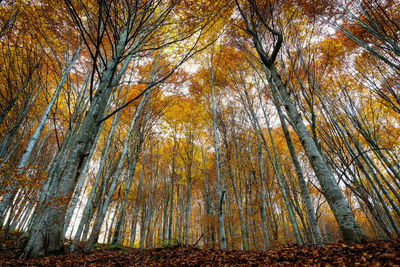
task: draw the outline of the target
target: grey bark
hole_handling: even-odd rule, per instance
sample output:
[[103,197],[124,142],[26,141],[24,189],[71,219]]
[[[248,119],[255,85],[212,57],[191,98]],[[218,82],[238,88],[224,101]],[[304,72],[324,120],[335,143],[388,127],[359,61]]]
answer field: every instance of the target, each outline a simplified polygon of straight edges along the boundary
[[192,182],[191,165],[193,164],[188,164],[187,169],[187,185],[186,202],[185,217],[186,215],[185,222],[185,234],[184,239],[186,244],[188,244],[189,240],[189,233],[190,219],[191,199],[191,190]]
[[[224,224],[223,203],[223,195],[221,187],[221,176],[218,147],[218,137],[216,121],[217,120],[216,116],[216,112],[214,92],[214,71],[212,65],[210,70],[209,70],[211,86],[212,107],[213,121],[213,125],[214,145],[216,162],[217,176],[217,189],[216,187],[217,195],[217,210],[218,220],[220,249],[226,250],[226,240]],[[213,62],[213,56],[210,61]]]
[[[150,223],[153,211],[153,192],[156,186],[157,174],[153,174],[152,172],[149,178],[148,193],[148,197],[146,203],[147,204],[143,206],[142,215],[142,223],[140,231],[140,236],[139,247],[140,249],[144,248],[145,242],[146,230]],[[151,167],[151,160],[150,162],[150,169]]]
[[162,231],[161,240],[164,241],[167,239],[168,223],[168,210],[169,206],[170,196],[171,195],[168,189],[167,176],[165,175],[164,174],[163,181],[164,190],[163,195],[164,203],[163,210],[162,229]]
[[177,144],[176,135],[174,134],[173,138],[174,142],[173,149],[172,161],[171,180],[171,187],[170,198],[171,200],[169,212],[169,221],[168,234],[168,238],[171,242],[172,239],[172,235],[173,231],[172,232],[173,222],[173,218],[174,200],[174,196],[175,176],[175,170],[176,152]]
[[[73,138],[72,144],[68,152],[68,156],[63,164],[61,173],[56,176],[47,178],[47,179],[56,181],[57,185],[52,192],[52,197],[63,198],[67,202],[75,186],[80,173],[84,165],[89,152],[94,143],[94,139],[100,129],[99,121],[104,113],[107,102],[112,91],[111,84],[124,48],[128,38],[128,33],[126,29],[122,31],[114,53],[102,75],[102,79],[94,96],[82,124],[77,133]],[[65,204],[62,208],[51,206],[38,209],[35,223],[29,234],[29,240],[25,250],[25,257],[30,257],[41,256],[47,254],[59,253],[64,250],[63,233],[64,216],[67,208]]]
[[[296,220],[295,215],[289,201],[284,183],[281,172],[280,165],[275,145],[269,124],[268,118],[266,117],[266,121],[271,144],[273,152],[273,157],[263,133],[258,119],[253,109],[247,90],[243,90],[246,96],[248,107],[247,113],[252,123],[254,129],[256,133],[256,136],[260,147],[260,136],[263,141],[264,147],[267,152],[268,157],[271,163],[276,177],[286,206],[293,231],[296,241],[300,246],[302,243],[298,229]],[[259,148],[259,162],[261,156],[261,163],[262,161],[262,152]],[[246,100],[242,99],[243,104],[245,105],[245,101]],[[261,176],[263,172],[261,170],[260,174]],[[265,193],[263,197],[265,199]],[[264,180],[262,176],[260,177]]]
[[[110,129],[105,146],[103,149],[102,154],[99,165],[99,168],[92,186],[92,189],[87,200],[86,205],[83,212],[81,220],[78,227],[77,231],[73,240],[74,240],[70,247],[71,252],[76,249],[76,245],[79,241],[81,237],[84,225],[88,223],[88,219],[89,213],[92,207],[92,202],[96,195],[96,191],[102,175],[101,175],[105,166],[108,152],[109,148],[111,144],[113,135],[120,117],[120,112],[118,112],[114,117]],[[89,225],[85,226],[89,228]]]
[[[281,47],[283,40],[282,34],[269,26],[260,13],[255,4],[249,1],[250,6],[250,11],[245,11],[241,8],[240,4],[236,1],[238,7],[246,26],[246,30],[251,36],[255,47],[263,65],[265,73],[267,77],[271,76],[271,79],[275,85],[277,90],[271,87],[271,92],[279,96],[291,122],[295,128],[300,141],[321,186],[322,190],[335,217],[342,235],[345,242],[350,243],[358,243],[365,242],[366,238],[365,234],[356,221],[352,213],[348,204],[335,180],[333,173],[318,149],[310,133],[307,129],[299,113],[288,92],[286,87],[279,74],[274,64],[278,53]],[[273,50],[270,56],[263,46],[262,39],[260,35],[259,28],[254,28],[254,25],[261,25],[270,33],[277,38],[277,42],[273,46]]]
[[100,232],[101,226],[107,211],[112,196],[117,186],[117,183],[123,170],[123,168],[128,150],[129,145],[132,132],[136,123],[136,120],[143,107],[149,98],[150,90],[147,90],[145,94],[141,100],[139,105],[135,112],[135,115],[130,124],[119,161],[116,172],[112,178],[111,187],[110,185],[109,191],[103,205],[99,211],[96,217],[96,221],[93,227],[91,234],[85,247],[85,251],[91,251],[94,245],[98,238]]
[[142,193],[143,180],[144,172],[146,164],[147,157],[147,153],[145,153],[144,156],[143,163],[141,171],[139,178],[138,185],[136,191],[136,196],[134,204],[133,219],[131,230],[130,242],[130,246],[133,247],[134,246],[136,234],[137,220],[139,213],[140,205],[140,201]]
[[[309,191],[303,175],[302,169],[299,160],[295,151],[294,147],[286,122],[281,106],[279,99],[274,98],[274,103],[277,109],[277,110],[286,142],[292,161],[293,165],[295,168],[296,174],[299,184],[303,201],[306,207],[306,211],[307,219],[311,229],[313,240],[315,245],[323,245],[323,240],[318,224],[315,214],[314,207],[312,203]],[[262,107],[265,118],[266,118],[266,115],[264,107]],[[270,86],[274,86],[274,83],[270,82]],[[277,95],[274,93],[273,97]]]
[[203,148],[201,149],[203,165],[202,171],[203,175],[203,182],[204,208],[204,212],[206,216],[205,220],[204,221],[204,227],[205,243],[206,247],[209,247],[210,243],[214,248],[215,238],[215,234],[213,225],[210,222],[211,218],[213,218],[213,212],[212,203],[210,199],[209,190],[206,167],[206,161]]
[[128,173],[128,178],[124,186],[124,193],[119,210],[118,217],[114,233],[114,237],[112,241],[112,244],[117,244],[117,243],[121,244],[122,239],[121,238],[121,233],[122,235],[121,228],[122,224],[125,217],[125,212],[128,196],[131,186],[135,172],[137,163],[141,151],[142,150],[138,148],[142,145],[142,136],[141,138],[142,133],[138,133],[136,139],[134,146],[137,147],[133,163],[129,168]]
[[[134,138],[134,148],[136,148],[136,151],[134,160],[133,165],[128,168],[128,178],[125,182],[124,193],[119,212],[115,229],[114,236],[112,243],[115,244],[120,241],[121,235],[121,227],[125,214],[125,209],[129,191],[132,183],[137,161],[138,160],[143,142],[144,129],[146,125],[146,119],[143,120],[145,121],[137,126],[136,132]],[[144,95],[138,107],[135,112],[132,122],[134,125],[138,120],[139,116],[145,104],[149,101],[150,97],[151,90],[149,88]],[[161,57],[162,51],[161,51],[158,56],[152,71],[150,75],[148,84],[153,83],[158,67],[159,61]]]
[[[77,204],[80,196],[82,192],[82,188],[85,181],[86,175],[89,169],[90,163],[90,159],[91,159],[97,145],[93,145],[89,152],[88,159],[86,162],[81,174],[80,173],[79,181],[75,189],[75,192],[73,196],[66,215],[65,217],[64,228],[64,236],[66,233]],[[101,131],[98,131],[98,132],[94,140],[94,144],[97,144],[97,142],[100,136]],[[111,106],[109,103],[106,108],[105,114],[107,114]],[[99,128],[103,128],[104,124],[104,122],[102,122]],[[120,94],[121,90],[119,90],[119,93],[117,97],[117,101],[118,101]],[[84,191],[83,194],[85,193]]]
[[300,140],[313,168],[321,186],[323,192],[328,202],[337,221],[344,240],[349,243],[354,243],[365,242],[366,236],[356,221],[340,189],[335,180],[332,172],[317,148],[314,141],[304,124],[295,106],[290,98],[282,81],[276,69],[272,66],[270,69],[272,79],[277,88],[277,92],[273,91],[272,93],[278,94],[279,93],[291,121],[295,126]]

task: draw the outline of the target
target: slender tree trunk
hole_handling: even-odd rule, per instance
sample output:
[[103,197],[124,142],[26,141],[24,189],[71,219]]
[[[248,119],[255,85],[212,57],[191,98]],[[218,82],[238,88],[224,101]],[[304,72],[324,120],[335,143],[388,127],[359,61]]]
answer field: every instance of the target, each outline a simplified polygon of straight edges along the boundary
[[46,179],[54,180],[58,186],[52,192],[52,196],[64,200],[63,207],[56,207],[52,205],[48,207],[43,206],[37,209],[35,221],[29,235],[29,240],[25,250],[25,257],[34,257],[49,254],[59,253],[64,250],[63,233],[63,229],[64,219],[68,203],[80,173],[87,159],[88,154],[91,148],[94,144],[94,139],[100,129],[99,121],[104,114],[104,112],[113,88],[109,86],[114,82],[113,78],[127,40],[127,31],[126,29],[121,33],[119,41],[116,45],[116,50],[103,73],[102,79],[94,96],[91,104],[83,122],[77,133],[74,137],[65,162],[59,175],[49,177]]
[[[130,190],[137,163],[141,150],[142,145],[144,140],[144,129],[146,125],[146,119],[144,119],[143,122],[136,126],[136,132],[134,138],[134,143],[133,147],[136,148],[136,151],[133,164],[128,168],[128,178],[125,182],[123,199],[122,200],[116,224],[114,235],[112,242],[114,244],[118,243],[121,239],[121,228],[125,215],[125,211],[126,203],[128,198],[128,194]],[[135,124],[145,104],[149,101],[150,97],[151,90],[149,88],[144,95],[135,113],[132,123]],[[154,67],[149,79],[149,85],[153,80],[158,68],[158,64],[162,53],[160,52],[155,63]],[[157,153],[157,168],[156,172],[158,172],[158,150]]]
[[[226,214],[228,219],[228,225],[230,240],[235,240],[235,233],[232,224],[232,217],[230,211],[231,211],[230,206],[230,204],[229,191],[225,182],[225,180],[222,180],[223,184],[222,184],[225,194],[225,200],[226,202],[224,214]],[[230,246],[226,245],[231,249],[235,249],[234,244],[230,243],[232,244]]]
[[327,200],[337,221],[344,240],[345,242],[352,243],[366,242],[366,238],[365,234],[356,221],[341,191],[334,178],[334,176],[330,168],[316,146],[300,115],[286,90],[285,86],[273,64],[269,69],[270,73],[266,72],[267,76],[271,75],[274,84],[276,85],[277,91],[275,91],[274,86],[271,86],[271,90],[273,94],[279,94],[285,107],[289,117],[294,126],[308,158],[318,179],[325,197]]
[[176,149],[177,143],[175,133],[173,137],[174,142],[173,149],[172,161],[171,180],[171,187],[170,198],[171,200],[169,214],[169,223],[168,234],[168,238],[171,242],[172,238],[172,236],[173,230],[172,232],[173,222],[173,218],[174,200],[174,196],[175,176],[175,169],[176,153]]
[[137,116],[136,116],[142,109],[144,105],[147,101],[150,90],[147,90],[140,103],[136,110],[135,115],[133,119],[130,124],[129,130],[128,130],[123,149],[121,154],[116,172],[112,178],[112,182],[108,192],[107,197],[98,213],[96,217],[96,221],[92,230],[91,234],[85,247],[85,251],[92,251],[94,244],[97,240],[100,232],[101,226],[103,221],[113,194],[117,186],[117,182],[122,172],[130,141],[130,138],[134,128]]
[[249,244],[248,235],[246,232],[243,213],[243,203],[241,197],[239,197],[238,189],[236,183],[235,178],[233,174],[232,167],[232,166],[229,160],[228,165],[229,163],[228,168],[229,177],[230,177],[234,193],[235,199],[237,206],[239,218],[241,233],[242,241],[242,245],[244,250],[248,250],[249,248]]
[[265,248],[267,251],[270,247],[268,234],[266,210],[266,199],[265,182],[263,166],[263,164],[262,149],[260,140],[258,135],[256,132],[257,138],[258,159],[259,170],[260,174],[260,179],[259,179],[261,187],[260,203],[259,203],[261,215],[262,223],[263,234],[264,238]]
[[[126,212],[125,212],[128,195],[134,175],[136,167],[140,152],[140,148],[137,148],[136,151],[135,158],[132,166],[129,166],[128,174],[128,178],[124,186],[124,192],[120,207],[119,206],[119,211],[114,232],[113,238],[112,240],[112,244],[118,244],[116,243],[122,244],[120,243],[121,239],[121,230],[123,221],[125,217]],[[141,147],[141,144],[137,145]],[[133,145],[136,147],[137,144]],[[139,142],[141,141],[136,141]]]
[[189,164],[187,167],[187,188],[186,201],[186,205],[185,216],[186,214],[185,223],[185,235],[184,239],[186,244],[188,244],[189,240],[189,230],[190,222],[191,196],[192,177],[191,170],[191,165],[193,164]]
[[[265,149],[272,165],[275,175],[278,181],[279,187],[281,191],[288,213],[291,224],[296,241],[299,245],[303,245],[302,244],[296,221],[295,215],[289,201],[282,176],[280,168],[279,160],[278,158],[276,149],[267,117],[266,120],[267,126],[271,144],[273,149],[274,157],[273,157],[271,152],[266,141],[263,133],[258,119],[253,109],[247,90],[243,90],[246,96],[248,106],[249,106],[247,111],[249,118],[252,122],[253,128],[256,133],[257,140],[260,147],[260,136],[263,141]],[[262,161],[262,152],[259,148],[259,157]],[[245,106],[245,100],[242,98],[243,105]]]
[[215,245],[215,234],[213,225],[212,221],[211,221],[214,215],[213,214],[212,202],[211,202],[209,194],[208,181],[207,177],[206,164],[203,148],[201,150],[202,155],[203,167],[202,172],[203,170],[203,177],[204,203],[204,211],[205,215],[204,226],[205,244],[208,248],[211,242],[212,245],[212,249]]
[[[146,231],[151,221],[151,219],[153,211],[153,193],[156,183],[156,178],[157,180],[156,174],[154,175],[150,175],[149,181],[148,192],[148,197],[146,206],[145,210],[142,210],[142,216],[144,216],[144,220],[141,226],[140,237],[139,247],[140,249],[144,248],[145,243]],[[145,214],[143,214],[143,211],[145,211]]]
[[221,175],[219,159],[218,144],[218,137],[216,121],[217,120],[216,116],[216,112],[214,92],[214,72],[211,68],[210,72],[211,90],[212,102],[213,124],[214,143],[215,155],[217,174],[217,189],[216,187],[217,195],[217,212],[218,218],[220,249],[226,250],[226,240],[224,224],[223,203],[223,198],[224,196],[221,187]]
[[[243,197],[242,198],[243,192],[242,186],[241,173],[239,163],[239,151],[237,139],[234,133],[233,134],[234,144],[236,153],[235,155],[235,159],[238,165],[236,169],[237,174],[239,183],[239,188],[235,192],[235,198],[237,194],[238,202],[239,217],[241,224],[241,228],[242,236],[244,243],[244,249],[247,250],[250,248],[247,219],[245,219],[246,217],[244,212]],[[236,187],[236,183],[232,183],[235,184],[234,189]],[[240,204],[240,208],[239,210],[239,206]]]
[[[90,225],[90,220],[88,220],[90,211],[92,208],[92,204],[97,192],[98,185],[102,176],[103,170],[106,164],[107,157],[108,153],[112,140],[113,135],[115,130],[116,130],[120,115],[121,112],[117,113],[113,119],[107,139],[106,143],[103,150],[99,165],[99,168],[92,186],[92,189],[90,193],[85,207],[76,233],[74,239],[73,243],[71,245],[70,250],[71,252],[76,249],[76,245],[79,241],[82,235],[84,225],[89,223]],[[87,229],[89,226],[87,224]]]
[[134,204],[133,219],[131,231],[130,244],[131,247],[134,247],[137,225],[137,220],[139,213],[140,205],[140,201],[142,193],[143,181],[144,172],[146,164],[147,157],[147,153],[145,153],[144,156],[143,163],[141,171],[139,178],[136,194],[136,196]]
[[[311,199],[309,191],[305,181],[300,163],[296,153],[294,147],[286,122],[285,118],[282,111],[281,106],[279,99],[274,98],[274,103],[277,109],[281,124],[281,128],[282,128],[288,149],[295,169],[301,192],[301,195],[306,208],[307,219],[310,225],[311,230],[313,239],[315,245],[323,245],[323,241],[322,237],[315,214],[314,208]],[[263,113],[266,118],[265,110],[263,106]],[[270,83],[272,87],[275,84]],[[273,96],[277,96],[274,93]]]
[[[113,239],[111,244],[117,244],[121,239],[121,228],[123,221],[125,217],[125,212],[128,196],[131,186],[136,168],[137,162],[139,158],[143,141],[144,129],[145,125],[141,125],[137,127],[136,132],[134,137],[135,141],[133,142],[133,146],[136,150],[134,158],[133,164],[128,161],[129,164],[128,169],[127,180],[125,181],[123,199],[122,198],[119,214],[117,220]],[[137,112],[134,119],[135,120],[137,119],[136,115],[140,115]]]
[[161,240],[164,241],[167,239],[167,231],[169,227],[168,226],[168,212],[170,196],[170,193],[168,189],[167,177],[168,176],[164,175],[163,182],[164,187],[163,198],[164,202],[163,209],[162,231],[162,233]]

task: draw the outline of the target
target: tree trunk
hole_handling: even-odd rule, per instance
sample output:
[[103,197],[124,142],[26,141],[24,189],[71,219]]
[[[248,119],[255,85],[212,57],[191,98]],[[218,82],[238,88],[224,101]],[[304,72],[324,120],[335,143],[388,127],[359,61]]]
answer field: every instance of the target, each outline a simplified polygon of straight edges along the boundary
[[[295,151],[294,147],[289,131],[287,127],[285,118],[282,111],[281,106],[279,99],[274,98],[274,102],[277,109],[281,124],[281,127],[283,131],[286,142],[293,164],[295,168],[296,174],[299,184],[303,201],[306,207],[306,211],[307,219],[311,229],[313,240],[315,245],[323,245],[323,240],[318,224],[308,188],[304,178],[301,166],[299,160]],[[264,116],[266,116],[264,107],[263,109]],[[271,86],[275,86],[271,81],[270,83]],[[273,94],[274,97],[277,95]]]
[[113,119],[107,139],[106,143],[103,149],[101,158],[100,159],[99,168],[92,186],[92,189],[87,200],[86,205],[83,212],[78,228],[70,248],[71,253],[76,249],[76,245],[79,241],[81,237],[85,223],[86,225],[87,223],[86,230],[89,226],[90,222],[89,218],[89,214],[92,208],[94,198],[98,189],[98,185],[102,176],[103,170],[105,166],[107,158],[108,151],[111,144],[114,131],[116,130],[120,115],[120,112],[118,112]]
[[338,223],[344,241],[348,243],[358,243],[365,242],[366,238],[365,234],[356,221],[342,193],[340,188],[336,182],[333,173],[316,146],[300,115],[286,90],[285,86],[278,73],[275,67],[272,65],[269,69],[270,73],[266,72],[267,76],[271,75],[273,81],[276,86],[277,92],[272,85],[271,90],[273,94],[279,94],[291,121],[296,128],[296,131],[305,151],[305,152],[318,179],[325,197]]
[[125,29],[121,34],[120,39],[116,46],[116,50],[103,73],[102,79],[94,96],[91,104],[83,122],[77,133],[74,137],[65,162],[59,175],[47,177],[47,179],[54,180],[58,185],[52,193],[52,197],[60,199],[64,202],[60,208],[53,205],[39,207],[36,212],[37,216],[29,235],[29,240],[25,250],[24,257],[35,257],[50,254],[57,254],[64,251],[63,232],[64,217],[66,212],[68,203],[80,173],[87,159],[88,154],[91,148],[94,144],[94,139],[100,129],[99,121],[103,115],[112,90],[111,84],[118,65],[121,54],[126,44],[127,36],[127,32]]
[[170,194],[171,202],[170,204],[169,219],[168,238],[170,242],[172,240],[172,236],[173,230],[172,232],[173,222],[173,216],[174,200],[174,196],[175,176],[175,169],[176,153],[176,149],[177,143],[175,133],[173,137],[174,142],[173,149],[172,163],[171,178],[171,190]]
[[216,116],[216,112],[214,92],[214,72],[211,68],[210,73],[211,88],[212,102],[213,124],[214,143],[215,155],[217,175],[217,189],[216,187],[217,195],[217,214],[218,218],[220,249],[226,250],[226,240],[224,224],[223,203],[223,198],[224,196],[221,187],[221,175],[219,159],[218,146],[218,138],[216,120],[217,120]]
[[135,115],[130,124],[130,126],[125,140],[123,149],[121,154],[116,172],[112,178],[112,182],[108,192],[107,197],[98,213],[96,217],[96,221],[92,230],[91,234],[85,247],[85,251],[92,251],[94,244],[98,238],[103,220],[106,213],[113,194],[117,186],[117,182],[122,172],[128,150],[131,135],[136,122],[136,118],[149,98],[150,90],[147,90],[140,103],[136,110]]
[[137,220],[139,213],[140,206],[140,202],[142,191],[143,181],[144,171],[146,164],[147,157],[147,153],[144,154],[142,169],[139,178],[138,185],[136,191],[136,196],[134,204],[133,219],[131,231],[130,244],[131,247],[134,247],[135,239],[136,236]]

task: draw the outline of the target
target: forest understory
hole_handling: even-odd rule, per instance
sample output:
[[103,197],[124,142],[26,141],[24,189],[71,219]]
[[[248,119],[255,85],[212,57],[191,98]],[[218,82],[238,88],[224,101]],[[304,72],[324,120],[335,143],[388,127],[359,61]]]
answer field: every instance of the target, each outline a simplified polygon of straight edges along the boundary
[[[225,250],[201,248],[193,246],[186,246],[178,243],[151,249],[143,249],[97,244],[94,253],[84,253],[82,249],[72,253],[28,259],[19,259],[22,251],[18,243],[21,238],[21,233],[13,233],[4,236],[1,242],[0,257],[0,266],[139,266],[258,266],[313,266],[317,265],[328,266],[400,266],[400,239],[385,241],[375,241],[364,244],[348,245],[342,242],[320,246],[299,246],[294,244],[282,248],[260,251],[262,250]],[[68,251],[70,241],[67,240],[65,244]],[[83,243],[78,247],[84,247]]]

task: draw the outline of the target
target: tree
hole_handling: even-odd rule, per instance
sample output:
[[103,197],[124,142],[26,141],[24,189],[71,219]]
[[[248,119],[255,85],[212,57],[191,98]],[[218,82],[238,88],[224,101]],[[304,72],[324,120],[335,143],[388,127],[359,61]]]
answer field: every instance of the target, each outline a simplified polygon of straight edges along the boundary
[[[96,11],[82,3],[85,12],[91,12],[86,23],[82,18],[76,4],[66,0],[66,4],[79,30],[90,53],[93,65],[89,95],[90,99],[90,104],[83,120],[76,133],[72,136],[67,148],[67,153],[64,160],[57,162],[54,167],[54,171],[48,176],[46,183],[52,186],[44,192],[45,196],[34,214],[32,226],[28,234],[29,240],[25,250],[26,257],[57,253],[63,251],[63,229],[64,217],[68,203],[80,173],[88,158],[89,152],[94,143],[95,137],[100,129],[100,122],[104,120],[104,112],[112,92],[123,76],[133,57],[151,51],[192,36],[198,28],[193,30],[189,29],[184,35],[166,35],[167,28],[173,21],[172,11],[178,3],[163,3],[159,1],[137,2],[131,3],[126,1],[96,2],[93,8],[97,8]],[[134,100],[138,98],[155,85],[166,79],[176,69],[177,64],[173,69],[151,83]],[[62,207],[44,206],[44,200],[51,201],[52,198],[61,199],[64,203]],[[193,52],[193,48],[183,55],[183,61]],[[96,75],[100,81],[94,89],[94,79]],[[105,38],[106,44],[100,44]],[[164,36],[159,34],[164,32]],[[96,28],[92,29],[93,24]]]
[[[364,234],[355,219],[341,191],[334,178],[333,173],[318,149],[310,134],[305,126],[297,109],[290,97],[285,85],[274,64],[283,41],[282,33],[270,26],[264,16],[260,12],[259,8],[255,2],[249,1],[249,3],[245,8],[236,1],[236,2],[246,26],[246,30],[253,40],[254,45],[265,70],[272,93],[276,99],[279,95],[290,119],[296,130],[298,136],[301,142],[319,181],[325,196],[336,218],[343,237],[345,241],[351,243],[364,242],[366,238]],[[272,36],[276,37],[276,42],[273,46],[272,54],[268,54],[263,45],[263,39],[260,34],[260,30],[261,24]]]

